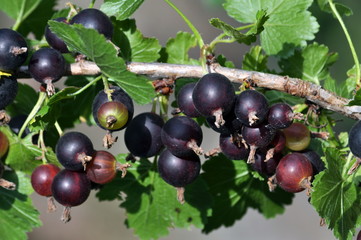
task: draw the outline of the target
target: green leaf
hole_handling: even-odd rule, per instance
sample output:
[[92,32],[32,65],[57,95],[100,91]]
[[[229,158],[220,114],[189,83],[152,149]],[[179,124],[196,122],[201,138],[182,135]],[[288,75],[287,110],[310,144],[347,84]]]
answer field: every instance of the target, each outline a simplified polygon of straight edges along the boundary
[[[127,218],[126,223],[129,227],[134,229],[134,233],[141,239],[156,239],[169,234],[169,228],[177,227],[180,228],[187,228],[193,225],[198,228],[203,228],[211,203],[211,199],[204,181],[200,178],[185,188],[185,199],[186,203],[182,205],[177,201],[175,188],[164,182],[156,171],[154,164],[145,159],[141,159],[140,162],[135,162],[129,170],[125,178],[121,179],[119,176],[114,180],[100,189],[96,196],[101,200],[107,200],[122,199],[121,192],[125,193],[125,198],[121,205],[127,212]],[[121,155],[116,158],[123,162],[124,155]]]
[[229,15],[238,21],[244,23],[251,23],[255,22],[258,10],[266,9],[269,18],[264,25],[264,29],[261,34],[261,44],[263,48],[268,55],[277,55],[286,56],[290,54],[296,46],[305,46],[307,40],[312,40],[315,38],[315,34],[318,30],[319,26],[315,19],[307,9],[312,4],[312,0],[295,0],[291,1],[287,0],[261,0],[257,1],[239,0],[226,0],[223,6]]
[[182,64],[199,65],[199,61],[195,59],[191,59],[188,54],[190,49],[196,47],[197,45],[197,40],[195,36],[194,35],[187,32],[178,32],[175,38],[172,38],[168,40],[166,45],[165,54],[166,56],[161,60],[164,62],[178,64]]
[[[309,45],[303,49],[295,51],[294,55],[286,59],[282,59],[280,62],[280,67],[284,70],[283,74],[302,79],[320,85],[321,81],[325,80],[329,74],[329,69],[330,65],[334,63],[335,59],[338,56],[337,53],[329,53],[329,49],[324,45],[319,45],[318,43],[314,43]],[[329,61],[330,57],[332,61]]]
[[41,1],[39,5],[37,7],[26,19],[27,20],[22,22],[19,29],[18,30],[23,36],[27,36],[29,33],[33,33],[35,35],[36,39],[41,40],[44,35],[44,30],[48,20],[50,19],[55,12],[54,10],[53,10],[57,3],[57,1],[55,0],[48,0],[44,1]]
[[57,36],[63,40],[71,50],[79,52],[85,55],[97,64],[103,74],[118,85],[130,95],[134,101],[140,104],[145,104],[151,102],[155,95],[155,92],[150,82],[147,78],[139,76],[127,71],[125,63],[123,59],[117,56],[117,52],[113,45],[107,41],[103,35],[99,34],[96,30],[85,28],[81,25],[76,24],[72,25],[68,25],[60,22],[49,21],[50,28]]
[[215,27],[224,31],[224,34],[235,39],[238,43],[244,43],[248,45],[252,44],[251,43],[256,41],[256,35],[260,34],[263,30],[263,26],[266,21],[267,21],[268,17],[265,10],[261,10],[257,12],[256,21],[256,22],[252,28],[246,33],[245,34],[241,33],[238,29],[233,27],[217,18],[213,18],[210,20],[210,24]]
[[141,5],[144,1],[145,0],[105,0],[103,4],[100,6],[100,10],[102,11],[109,16],[115,16],[117,20],[124,20],[130,17]]
[[[24,138],[20,138],[11,131],[8,127],[2,126],[0,129],[7,137],[9,141],[9,149],[5,159],[4,160],[6,165],[8,165],[12,168],[17,170],[22,171],[30,175],[36,167],[42,163],[43,161],[36,159],[42,156],[42,150],[37,146],[32,143],[32,138],[33,134],[29,134]],[[45,155],[46,158],[50,163],[59,164],[55,155],[55,154],[51,148],[47,148]]]
[[244,43],[248,45],[252,44],[251,43],[256,41],[256,38],[254,34],[250,35],[244,34],[237,30],[237,29],[226,23],[217,18],[213,18],[210,20],[210,24],[215,27],[219,29],[223,30],[226,35],[233,38],[239,43]]
[[255,208],[268,219],[284,212],[284,204],[290,204],[293,194],[286,193],[280,189],[270,194],[267,183],[253,177],[248,169],[247,163],[241,160],[237,161],[228,159],[222,155],[207,160],[203,165],[203,171],[202,176],[207,183],[215,201],[212,208],[212,214],[208,219],[208,221],[203,231],[207,233],[222,226],[232,226],[236,220],[242,219],[249,207]]
[[[353,13],[352,9],[347,6],[346,5],[335,2],[334,3],[334,4],[336,8],[340,15],[351,16]],[[332,10],[329,4],[328,0],[318,0],[318,4],[321,10],[328,13],[332,13],[335,18],[337,17],[334,15]]]
[[262,51],[262,47],[260,46],[253,46],[249,51],[249,52],[244,55],[244,57],[242,65],[242,69],[246,70],[263,72],[267,72],[269,71],[267,67],[268,56],[263,54]]
[[0,239],[13,240],[24,240],[28,238],[26,233],[32,231],[33,228],[41,226],[41,222],[39,218],[39,212],[35,209],[29,196],[33,191],[29,178],[23,173],[19,171],[15,172],[11,172],[5,171],[3,178],[16,184],[17,187],[16,190],[12,191],[0,188]]
[[313,182],[313,192],[311,196],[311,203],[322,218],[324,218],[329,228],[333,230],[335,236],[339,239],[351,239],[355,232],[355,228],[361,225],[361,193],[358,184],[355,184],[352,180],[352,176],[348,175],[347,173],[351,166],[352,162],[345,159],[344,155],[335,148],[327,148],[325,151],[326,167],[327,169],[316,176]]
[[[355,64],[352,68],[347,71],[347,75],[349,77],[346,79],[345,86],[346,89],[349,94],[353,93],[356,89],[357,81],[356,77],[356,73],[357,69]],[[353,100],[349,102],[348,106],[357,105],[361,105],[360,97],[361,93],[360,90],[358,90],[353,98]]]
[[5,0],[1,2],[1,10],[13,19],[19,21],[17,22],[21,22],[29,16],[38,6],[41,2],[41,0]]
[[18,82],[18,91],[15,99],[13,103],[6,108],[7,112],[11,115],[9,116],[14,116],[22,114],[26,115],[30,113],[33,107],[36,103],[38,98],[38,95],[36,91],[30,86],[26,84],[23,84]]
[[119,47],[123,56],[126,61],[141,62],[156,62],[160,55],[161,46],[156,38],[148,38],[143,36],[141,32],[137,29],[135,19],[128,19],[123,21],[116,21],[115,23],[116,33],[114,37],[114,41]]
[[222,66],[230,68],[235,68],[235,64],[231,61],[226,59],[227,58],[223,55],[218,55],[217,57],[217,61],[216,59],[217,63],[218,63]]

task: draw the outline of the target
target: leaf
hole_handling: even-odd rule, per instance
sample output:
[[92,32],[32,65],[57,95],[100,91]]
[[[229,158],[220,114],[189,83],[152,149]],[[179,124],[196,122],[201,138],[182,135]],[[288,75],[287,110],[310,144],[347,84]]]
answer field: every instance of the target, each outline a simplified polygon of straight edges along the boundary
[[79,87],[66,87],[59,91],[49,98],[47,105],[53,105],[64,99],[73,98],[72,96],[68,96],[78,91],[79,89]]
[[[60,115],[58,121],[62,128],[73,128],[76,124],[81,122],[85,122],[89,125],[94,125],[95,123],[92,113],[92,104],[95,97],[103,88],[101,81],[98,82],[89,87],[84,91],[69,99],[64,98],[61,102],[62,110]],[[66,86],[70,86],[69,91],[73,88],[74,89],[84,86],[94,79],[97,76],[70,76],[65,82]],[[70,108],[73,111],[69,111]]]
[[222,66],[230,68],[235,68],[235,64],[231,61],[226,59],[227,58],[223,55],[218,55],[217,57],[217,61],[216,59],[217,63],[218,63]]
[[[42,156],[42,150],[38,147],[32,143],[32,138],[33,134],[29,134],[24,138],[20,138],[11,131],[8,127],[2,126],[0,129],[7,137],[9,141],[9,149],[5,159],[4,160],[6,165],[8,165],[12,168],[26,173],[31,174],[36,167],[42,163],[41,160],[37,160],[37,158]],[[59,164],[55,155],[55,154],[51,148],[46,148],[47,152],[45,154],[46,159],[51,163]]]
[[[135,162],[129,170],[125,178],[121,179],[119,176],[112,182],[100,189],[96,196],[101,200],[107,200],[122,199],[121,192],[126,196],[120,206],[126,209],[127,213],[127,218],[126,223],[129,227],[134,229],[134,233],[141,239],[156,239],[169,234],[169,228],[177,227],[180,228],[186,228],[192,225],[198,228],[203,228],[211,203],[211,199],[204,181],[200,178],[185,188],[185,199],[186,203],[182,205],[176,200],[176,189],[163,181],[154,168],[154,164],[145,159],[141,159],[140,162]],[[116,158],[123,162],[124,155],[121,155]]]
[[[334,3],[334,4],[336,8],[340,15],[350,16],[354,14],[353,13],[352,9],[347,6],[346,5],[335,2]],[[321,10],[328,13],[332,13],[334,18],[336,18],[336,16],[334,15],[332,10],[329,4],[328,0],[318,0],[318,4]]]
[[18,82],[18,92],[15,99],[13,103],[6,108],[8,113],[11,115],[9,116],[14,116],[22,114],[26,115],[30,113],[33,107],[36,103],[38,98],[38,95],[36,91],[30,86],[29,85]]
[[233,38],[239,43],[244,43],[248,45],[252,44],[251,43],[256,41],[256,37],[253,35],[247,35],[242,33],[235,28],[228,24],[224,22],[217,18],[213,18],[210,20],[210,24],[215,27],[219,29],[223,30],[226,35]]
[[1,2],[1,10],[5,13],[11,18],[18,21],[19,22],[21,22],[29,16],[38,6],[41,2],[41,0],[6,0]]
[[133,100],[140,104],[145,104],[150,102],[156,94],[151,84],[147,78],[139,76],[127,71],[124,60],[117,56],[117,52],[113,45],[106,41],[105,37],[93,29],[89,29],[85,28],[81,25],[76,24],[72,25],[68,25],[64,23],[52,21],[49,21],[50,29],[60,38],[64,41],[71,50],[79,52],[85,55],[97,64],[103,74],[108,77],[130,95]]
[[268,218],[274,217],[275,215],[283,213],[285,204],[290,204],[293,195],[280,190],[270,193],[266,182],[262,182],[252,176],[250,173],[246,162],[241,160],[240,161],[230,160],[223,155],[219,155],[208,160],[203,164],[203,171],[202,176],[209,186],[209,190],[215,200],[212,209],[212,215],[208,217],[208,221],[203,231],[207,233],[222,226],[228,227],[233,225],[235,221],[241,219],[246,213],[249,207],[255,208],[263,215]]
[[114,39],[114,40],[119,46],[124,58],[126,61],[141,62],[155,62],[160,57],[159,53],[161,49],[161,46],[156,38],[150,38],[144,37],[140,31],[136,27],[136,23],[134,19],[127,19],[127,20],[115,22],[116,33]]
[[[326,79],[329,75],[329,71],[328,69],[333,62],[334,64],[335,53],[330,54],[328,47],[324,45],[319,45],[318,43],[314,43],[309,45],[303,49],[295,51],[294,55],[286,59],[282,59],[279,64],[284,72],[283,74],[302,79],[320,85],[321,81]],[[332,58],[332,61],[329,61],[329,58]]]
[[287,56],[292,52],[295,47],[301,46],[305,46],[307,40],[312,40],[315,38],[315,34],[318,30],[319,26],[315,19],[307,9],[312,4],[312,0],[296,0],[292,1],[284,0],[262,0],[258,1],[236,0],[227,0],[223,5],[229,16],[243,23],[251,23],[255,22],[258,10],[266,9],[269,18],[263,25],[264,29],[261,34],[261,44],[263,48],[268,55],[274,55]]
[[266,22],[268,18],[266,14],[266,11],[262,10],[257,12],[256,22],[252,28],[246,33],[244,34],[235,28],[217,18],[213,18],[210,20],[210,24],[215,27],[219,29],[223,30],[226,35],[233,38],[239,43],[244,43],[248,45],[252,44],[251,43],[256,41],[256,35],[260,34],[263,30],[263,26],[265,22]]
[[54,7],[56,6],[57,2],[56,0],[48,0],[44,1],[41,1],[40,3],[37,7],[21,24],[19,29],[18,30],[23,36],[27,36],[30,33],[34,33],[36,39],[40,40],[44,35],[44,30],[48,20],[50,19],[55,12]]
[[109,16],[115,16],[117,20],[124,20],[130,17],[141,5],[144,1],[145,0],[105,0],[103,4],[100,6],[100,10],[102,11]]
[[192,34],[185,32],[178,32],[175,38],[172,38],[168,40],[166,45],[165,52],[166,55],[162,61],[163,62],[178,64],[182,64],[199,65],[199,61],[195,59],[191,59],[188,54],[190,49],[196,47],[197,45],[197,41],[196,37]]
[[361,193],[358,184],[355,184],[352,180],[352,176],[347,174],[352,162],[346,160],[343,154],[336,148],[325,148],[326,170],[317,175],[313,183],[313,192],[311,196],[311,203],[322,218],[324,218],[329,228],[333,230],[335,236],[340,239],[351,239],[355,232],[355,228],[361,225]]
[[253,46],[249,51],[249,52],[244,55],[242,69],[246,70],[263,72],[267,72],[269,71],[267,67],[268,56],[263,54],[262,53],[262,47],[260,46]]
[[32,231],[33,228],[41,226],[41,222],[39,218],[39,212],[35,209],[29,196],[33,191],[29,178],[23,173],[19,171],[13,172],[5,171],[3,178],[7,180],[15,183],[17,187],[16,190],[12,191],[0,188],[0,239],[13,240],[17,240],[28,239],[27,234],[25,233]]

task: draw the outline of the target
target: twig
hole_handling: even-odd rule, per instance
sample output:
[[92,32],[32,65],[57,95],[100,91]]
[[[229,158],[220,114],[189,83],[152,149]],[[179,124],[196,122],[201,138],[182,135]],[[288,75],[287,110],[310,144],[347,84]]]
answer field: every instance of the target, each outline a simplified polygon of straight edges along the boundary
[[[297,78],[291,78],[287,76],[282,76],[260,72],[229,68],[223,67],[216,63],[215,63],[210,66],[211,71],[222,74],[229,78],[232,82],[238,83],[247,82],[254,86],[280,91],[296,96],[304,98],[316,104],[325,109],[336,112],[353,119],[361,119],[361,106],[346,106],[350,100],[339,96],[334,93],[324,89],[320,86]],[[132,62],[127,64],[127,69],[131,72],[142,75],[146,75],[154,79],[158,78],[171,77],[175,79],[183,77],[195,78],[199,78],[204,75],[202,67],[194,65],[186,65],[162,63],[150,63]],[[94,62],[85,61],[84,62],[71,64],[69,70],[68,75],[97,75],[101,73],[100,69]]]

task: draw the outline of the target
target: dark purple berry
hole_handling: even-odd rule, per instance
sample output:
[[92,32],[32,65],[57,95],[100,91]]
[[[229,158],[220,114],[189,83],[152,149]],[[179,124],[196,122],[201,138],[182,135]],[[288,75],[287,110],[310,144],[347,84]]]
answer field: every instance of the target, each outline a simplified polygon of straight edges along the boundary
[[28,54],[27,44],[24,38],[20,34],[10,29],[4,28],[0,30],[0,71],[7,72],[13,72],[25,62],[27,58]]
[[79,132],[68,132],[59,138],[58,142],[56,146],[56,155],[60,163],[67,169],[74,171],[84,171],[86,164],[91,160],[93,155],[95,151],[92,143],[90,139],[85,135]]
[[52,193],[55,200],[64,206],[70,207],[77,206],[81,204],[86,201],[90,193],[91,185],[90,181],[87,177],[85,172],[80,172],[72,171],[64,169],[57,174],[53,180],[52,187]]
[[325,166],[325,165],[320,156],[314,151],[310,150],[306,150],[306,151],[301,152],[311,163],[313,167],[313,171],[314,175],[315,175],[322,171],[326,169]]
[[160,155],[158,161],[158,170],[160,175],[164,181],[171,185],[175,187],[184,187],[189,184],[193,182],[198,176],[200,172],[201,165],[199,157],[194,153],[186,157],[180,158],[174,155],[168,150],[164,150]]
[[270,177],[274,175],[276,171],[277,166],[282,156],[281,154],[276,154],[271,158],[266,161],[266,153],[264,152],[257,152],[255,156],[255,161],[252,165],[252,168],[256,171],[262,175],[267,176],[265,177]]
[[[53,33],[50,29],[48,25],[45,28],[44,34],[46,39],[46,40],[51,47],[61,52],[62,53],[68,53],[69,51],[64,41],[57,37],[57,35]],[[59,17],[61,18],[51,19],[58,22],[62,22],[68,24],[69,24],[66,19],[65,17]]]
[[242,142],[233,140],[233,137],[229,134],[220,134],[219,143],[220,148],[222,152],[226,157],[230,159],[235,160],[247,159],[249,155],[249,150]]
[[13,102],[16,97],[18,90],[18,84],[17,79],[11,76],[0,76],[0,110],[4,109],[7,106]]
[[234,109],[236,117],[246,126],[256,126],[262,123],[266,119],[268,112],[268,104],[267,100],[263,94],[255,90],[247,90],[239,94],[236,98]]
[[29,72],[32,77],[37,81],[43,84],[47,84],[47,91],[49,95],[53,95],[55,92],[54,85],[53,87],[52,83],[58,81],[64,74],[66,70],[66,62],[64,58],[61,53],[57,50],[49,48],[43,48],[36,51],[31,57],[29,63]]
[[88,8],[90,9],[84,9],[82,10],[71,19],[70,24],[80,24],[84,26],[86,28],[94,29],[98,31],[99,33],[104,35],[107,39],[111,39],[113,34],[113,26],[111,21],[107,15],[106,15],[101,11],[97,9],[93,8]]
[[203,134],[201,129],[199,125],[192,119],[188,117],[184,116],[177,116],[168,120],[164,125],[161,132],[161,138],[163,143],[167,148],[173,154],[179,157],[185,157],[183,156],[193,155],[194,152],[201,153],[200,145],[203,139]]
[[234,102],[235,98],[235,91],[233,86],[229,79],[223,75],[216,73],[210,73],[203,76],[197,83],[193,90],[193,94],[192,95],[194,104],[196,108],[202,115],[207,116],[216,116],[216,126],[218,127],[224,124],[224,120],[222,118],[222,114],[226,115],[233,107]]
[[352,154],[359,158],[361,158],[361,121],[357,121],[353,126],[349,132],[349,147]]
[[163,146],[161,139],[161,132],[164,122],[162,118],[158,115],[154,113],[149,112],[145,112],[138,115],[132,119],[125,131],[124,137],[124,141],[127,148],[133,155],[146,158],[151,157],[155,155],[160,151]]
[[289,127],[293,122],[293,118],[294,116],[292,108],[288,105],[283,103],[279,103],[272,105],[269,109],[267,121],[270,126],[276,129],[281,129]]
[[245,141],[250,147],[250,152],[249,157],[247,162],[249,163],[253,163],[254,161],[254,156],[256,149],[265,147],[271,143],[275,135],[275,131],[274,130],[269,128],[264,124],[263,124],[256,127],[248,127],[244,126],[242,130],[242,136]]
[[188,83],[181,88],[177,96],[177,102],[178,106],[182,113],[183,113],[189,117],[193,118],[202,116],[197,110],[194,105],[192,96],[194,87],[195,87],[196,83]]

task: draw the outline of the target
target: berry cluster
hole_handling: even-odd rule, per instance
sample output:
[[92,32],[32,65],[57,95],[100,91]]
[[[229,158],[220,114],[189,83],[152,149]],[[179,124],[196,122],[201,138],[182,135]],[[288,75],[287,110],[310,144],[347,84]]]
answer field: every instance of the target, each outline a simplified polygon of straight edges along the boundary
[[53,203],[53,199],[65,206],[62,218],[63,222],[67,222],[71,219],[70,214],[70,208],[81,204],[87,200],[91,190],[92,184],[104,184],[110,182],[115,178],[117,170],[121,170],[124,176],[127,168],[130,164],[122,164],[118,163],[113,155],[106,151],[98,151],[94,150],[91,140],[85,135],[79,132],[68,132],[60,138],[56,146],[56,155],[60,163],[65,169],[61,169],[53,164],[44,164],[37,167],[33,172],[31,178],[31,182],[34,189],[39,195],[49,197],[49,203],[48,208],[50,212],[56,209]]
[[[165,125],[162,131],[162,139],[170,154],[181,158],[195,153],[199,155],[203,152],[200,147],[202,139],[202,130],[191,117],[205,117],[209,127],[219,133],[219,147],[204,154],[208,156],[221,152],[227,157],[234,160],[245,159],[259,173],[270,178],[270,190],[274,190],[275,183],[288,192],[298,192],[310,187],[310,181],[315,174],[324,169],[324,165],[318,154],[307,149],[311,140],[311,132],[304,124],[293,120],[301,119],[301,115],[294,113],[290,105],[279,103],[269,106],[268,102],[263,94],[255,90],[246,90],[237,95],[230,81],[223,75],[216,73],[205,74],[197,83],[188,83],[180,89],[177,99],[179,109],[185,116],[177,116],[169,120]],[[168,176],[159,169],[160,174],[169,183],[178,187],[174,182],[170,181]],[[187,176],[193,180],[193,171]],[[193,169],[198,168],[195,163]]]

